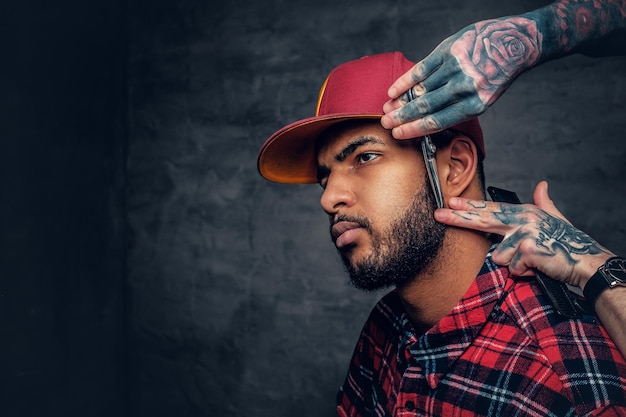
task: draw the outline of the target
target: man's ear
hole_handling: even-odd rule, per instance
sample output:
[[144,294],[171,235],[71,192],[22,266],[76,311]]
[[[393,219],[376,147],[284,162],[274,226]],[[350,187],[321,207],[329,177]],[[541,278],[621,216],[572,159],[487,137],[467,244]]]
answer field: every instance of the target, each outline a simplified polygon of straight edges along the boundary
[[449,145],[442,149],[437,149],[437,163],[438,173],[441,184],[444,201],[447,201],[451,197],[462,196],[475,179],[478,165],[478,152],[476,146],[472,140],[462,135],[458,135],[452,139]]

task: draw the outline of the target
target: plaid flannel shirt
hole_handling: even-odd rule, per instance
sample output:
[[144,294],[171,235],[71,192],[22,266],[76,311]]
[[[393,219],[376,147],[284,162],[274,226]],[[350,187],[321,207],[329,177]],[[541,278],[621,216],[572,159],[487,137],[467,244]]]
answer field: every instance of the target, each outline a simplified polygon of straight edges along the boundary
[[374,308],[364,327],[354,353],[345,382],[336,397],[339,416],[568,416],[579,415],[626,416],[626,363],[602,327],[591,317],[574,320],[560,318],[534,280],[510,277],[507,269],[494,265],[489,254],[479,275],[466,294],[447,316],[424,334],[416,334],[395,290],[386,295]]

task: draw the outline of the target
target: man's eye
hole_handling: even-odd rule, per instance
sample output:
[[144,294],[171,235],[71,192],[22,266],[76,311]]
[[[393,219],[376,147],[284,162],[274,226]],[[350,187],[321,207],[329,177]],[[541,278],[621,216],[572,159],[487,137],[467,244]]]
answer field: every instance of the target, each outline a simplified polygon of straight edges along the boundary
[[366,163],[371,161],[379,157],[381,155],[374,153],[363,153],[359,155],[358,154],[357,161],[360,163]]

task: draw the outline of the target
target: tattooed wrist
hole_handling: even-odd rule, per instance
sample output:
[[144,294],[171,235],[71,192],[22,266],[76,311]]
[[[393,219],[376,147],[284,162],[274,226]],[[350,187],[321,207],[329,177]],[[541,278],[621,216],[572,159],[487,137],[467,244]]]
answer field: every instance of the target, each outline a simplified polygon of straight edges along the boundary
[[541,10],[547,12],[545,31],[546,47],[551,49],[550,54],[556,56],[571,53],[593,42],[618,29],[624,28],[626,20],[626,1],[622,0],[561,0]]

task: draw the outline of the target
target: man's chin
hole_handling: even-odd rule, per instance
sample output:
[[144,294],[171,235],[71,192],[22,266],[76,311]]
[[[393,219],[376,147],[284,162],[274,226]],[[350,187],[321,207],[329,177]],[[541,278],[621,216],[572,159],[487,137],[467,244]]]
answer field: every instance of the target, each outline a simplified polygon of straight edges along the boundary
[[395,283],[384,279],[384,277],[374,276],[368,273],[363,273],[363,270],[347,268],[349,275],[349,281],[352,287],[367,292],[374,292],[388,288],[393,287]]
[[381,275],[379,270],[365,260],[359,261],[360,257],[351,256],[345,253],[342,253],[342,259],[345,269],[349,276],[349,282],[354,288],[368,292],[372,292],[393,286],[394,282],[389,282],[384,275]]

